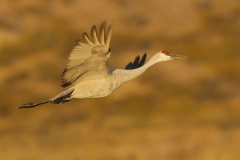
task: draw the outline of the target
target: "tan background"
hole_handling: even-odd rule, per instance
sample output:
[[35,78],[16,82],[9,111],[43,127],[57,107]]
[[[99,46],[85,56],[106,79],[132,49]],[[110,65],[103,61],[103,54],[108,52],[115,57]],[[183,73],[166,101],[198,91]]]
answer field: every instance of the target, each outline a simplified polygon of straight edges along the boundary
[[[0,6],[0,159],[9,160],[76,160],[80,159],[101,160],[240,160],[240,155],[240,62],[240,0],[234,0],[107,0],[103,1],[83,0],[44,0],[2,0]],[[61,74],[75,40],[79,38],[84,31],[90,31],[90,27],[94,24],[99,25],[104,20],[110,21],[114,19],[114,30],[111,44],[112,56],[109,62],[110,67],[122,68],[136,56],[148,52],[148,58],[158,51],[163,50],[188,56],[188,62],[175,60],[158,64],[152,67],[144,74],[121,87],[109,97],[98,99],[77,99],[62,105],[47,105],[32,109],[18,110],[18,106],[24,103],[32,101],[36,102],[51,98],[61,91],[60,82]]]

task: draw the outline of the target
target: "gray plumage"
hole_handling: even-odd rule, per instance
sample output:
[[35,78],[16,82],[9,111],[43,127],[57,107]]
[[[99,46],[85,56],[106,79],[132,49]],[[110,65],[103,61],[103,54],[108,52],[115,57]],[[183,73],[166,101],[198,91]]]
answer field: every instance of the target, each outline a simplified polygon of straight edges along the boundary
[[112,31],[112,22],[108,25],[104,21],[100,27],[98,32],[96,26],[92,27],[90,36],[86,33],[83,34],[83,42],[77,40],[77,43],[71,52],[64,70],[62,76],[62,86],[65,90],[53,98],[39,103],[28,103],[21,106],[18,108],[30,108],[35,107],[39,105],[50,103],[54,104],[63,103],[67,102],[73,98],[96,98],[108,96],[110,94],[117,88],[124,83],[136,77],[141,74],[154,64],[161,61],[167,61],[175,58],[184,59],[187,57],[171,54],[165,51],[161,51],[157,53],[144,65],[146,58],[146,54],[144,54],[141,59],[140,56],[137,56],[134,61],[129,63],[124,69],[108,69],[107,65],[107,61],[111,54],[110,43]]

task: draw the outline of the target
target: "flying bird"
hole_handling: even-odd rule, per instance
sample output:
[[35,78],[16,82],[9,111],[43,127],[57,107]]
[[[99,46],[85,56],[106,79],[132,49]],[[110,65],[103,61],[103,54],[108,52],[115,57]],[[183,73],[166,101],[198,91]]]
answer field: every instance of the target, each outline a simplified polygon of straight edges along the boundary
[[73,98],[95,98],[104,97],[109,95],[120,86],[126,82],[138,76],[146,71],[150,67],[158,62],[167,61],[177,58],[178,59],[186,59],[186,57],[180,55],[172,54],[166,51],[160,51],[155,54],[149,61],[145,63],[147,54],[146,53],[141,57],[137,56],[134,61],[126,65],[125,69],[109,69],[107,65],[107,61],[111,54],[110,43],[112,32],[112,21],[108,25],[105,20],[100,26],[99,31],[95,25],[91,28],[91,32],[89,35],[85,32],[83,35],[83,41],[78,40],[75,45],[71,52],[64,70],[62,76],[62,86],[64,89],[61,93],[50,99],[39,103],[29,103],[21,105],[19,108],[32,108],[43,104],[50,103],[55,104],[64,103],[69,101]]

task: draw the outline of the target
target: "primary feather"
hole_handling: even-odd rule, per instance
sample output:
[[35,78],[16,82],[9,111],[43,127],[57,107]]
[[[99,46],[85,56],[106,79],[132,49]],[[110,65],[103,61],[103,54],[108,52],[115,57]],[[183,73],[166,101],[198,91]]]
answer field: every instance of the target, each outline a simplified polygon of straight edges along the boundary
[[140,60],[140,56],[137,56],[134,61],[127,64],[125,68],[127,70],[135,69],[140,67],[143,66],[146,60],[147,54],[145,53]]
[[83,75],[87,74],[91,74],[88,72],[98,72],[102,71],[107,73],[107,71],[106,62],[110,55],[110,48],[109,48],[112,30],[112,24],[111,24],[106,28],[106,22],[103,22],[98,33],[97,32],[96,26],[93,26],[91,30],[91,39],[86,32],[83,34],[83,38],[84,42],[77,41],[77,43],[70,54],[69,58],[63,73],[62,76],[62,86],[65,87],[69,87],[74,85],[76,81],[80,79]]

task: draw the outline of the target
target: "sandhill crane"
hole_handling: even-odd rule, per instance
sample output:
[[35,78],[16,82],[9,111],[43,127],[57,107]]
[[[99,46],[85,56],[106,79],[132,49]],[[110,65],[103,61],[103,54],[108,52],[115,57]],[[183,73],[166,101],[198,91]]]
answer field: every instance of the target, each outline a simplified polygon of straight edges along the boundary
[[100,27],[98,32],[95,25],[92,27],[90,37],[87,33],[83,33],[83,42],[78,40],[75,46],[71,52],[69,58],[62,75],[62,86],[65,90],[53,98],[39,103],[28,103],[21,106],[18,108],[31,108],[40,105],[48,103],[56,104],[61,103],[67,102],[73,98],[95,98],[104,97],[109,95],[122,84],[138,76],[144,72],[150,67],[158,62],[167,61],[177,58],[180,59],[186,59],[186,57],[178,55],[172,54],[166,51],[158,51],[145,65],[146,55],[145,53],[142,57],[137,56],[134,61],[129,63],[124,69],[108,69],[107,65],[107,61],[111,54],[110,43],[112,31],[112,22],[107,25],[106,22],[103,22]]

